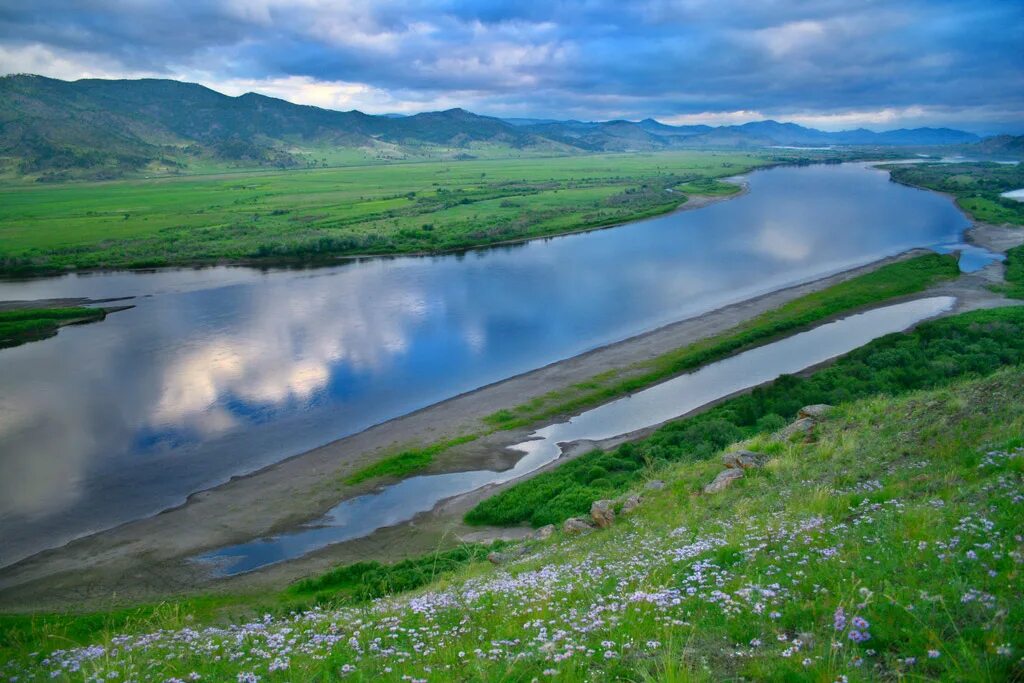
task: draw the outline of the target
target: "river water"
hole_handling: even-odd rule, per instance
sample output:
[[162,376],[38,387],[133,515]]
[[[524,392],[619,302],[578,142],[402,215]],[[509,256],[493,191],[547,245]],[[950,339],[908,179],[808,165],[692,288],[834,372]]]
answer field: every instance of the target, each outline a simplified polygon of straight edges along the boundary
[[[859,164],[772,169],[750,173],[748,194],[720,204],[611,229],[447,256],[365,259],[330,268],[300,271],[233,268],[83,275],[0,283],[0,300],[69,296],[104,297],[134,296],[135,308],[109,316],[105,322],[63,329],[56,338],[0,351],[0,566],[75,537],[178,505],[188,494],[460,393],[742,299],[918,247],[957,248],[968,222],[946,197],[889,182],[887,173]],[[962,264],[973,269],[989,257],[973,252]]]

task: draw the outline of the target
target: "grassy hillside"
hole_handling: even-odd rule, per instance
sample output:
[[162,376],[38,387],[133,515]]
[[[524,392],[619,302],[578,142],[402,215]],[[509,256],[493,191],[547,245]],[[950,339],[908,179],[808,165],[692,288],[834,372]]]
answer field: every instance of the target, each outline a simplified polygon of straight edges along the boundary
[[670,211],[686,201],[686,194],[664,190],[686,183],[732,175],[768,163],[766,156],[691,152],[655,154],[426,163],[92,183],[0,187],[0,273],[35,272],[68,268],[116,268],[246,261],[316,260],[347,254],[387,254],[451,250],[616,223]]
[[[717,681],[726,679],[815,681],[922,680],[977,681],[1012,680],[1024,675],[1024,615],[1021,574],[1024,526],[1024,370],[1015,365],[991,373],[980,365],[974,378],[893,398],[882,395],[845,403],[826,417],[806,440],[780,441],[763,434],[739,445],[765,453],[769,459],[723,492],[703,495],[700,489],[722,469],[717,459],[667,462],[649,473],[668,483],[662,491],[643,490],[641,507],[606,530],[530,542],[526,556],[494,570],[479,561],[457,568],[473,551],[445,558],[439,580],[424,591],[368,601],[349,592],[314,609],[295,610],[294,602],[233,625],[210,623],[188,604],[169,605],[135,616],[4,618],[7,675],[80,680],[99,678],[166,680],[552,680]],[[978,334],[1005,332],[1007,310],[960,317],[959,325]],[[295,586],[292,594],[349,585],[371,569],[357,568]],[[941,363],[960,355],[953,345],[935,359]],[[872,357],[892,360],[888,349]],[[999,359],[998,343],[987,348]]]
[[507,121],[456,109],[398,117],[368,115],[358,111],[343,112],[301,105],[253,93],[230,97],[197,84],[161,79],[119,80],[85,79],[72,82],[23,74],[0,77],[0,178],[27,178],[44,182],[112,178],[153,173],[187,173],[218,166],[299,168],[387,160],[501,158],[569,153],[655,151],[684,148],[711,149],[754,149],[775,145],[866,145],[877,146],[965,144],[978,140],[975,135],[957,130],[924,128],[876,133],[868,131],[823,132],[789,123],[764,121],[713,129],[706,126],[669,126],[653,121]]
[[972,163],[926,163],[889,166],[891,177],[898,182],[952,194],[961,208],[976,220],[988,223],[1024,226],[1024,203],[1001,197],[1001,193],[1024,188],[1024,164],[999,164],[992,162]]

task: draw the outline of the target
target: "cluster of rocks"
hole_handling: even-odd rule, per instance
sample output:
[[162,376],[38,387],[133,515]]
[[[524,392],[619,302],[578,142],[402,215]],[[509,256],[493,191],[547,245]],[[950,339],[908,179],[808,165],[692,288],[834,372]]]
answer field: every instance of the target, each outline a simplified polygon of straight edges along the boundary
[[[574,517],[565,520],[562,527],[563,533],[570,535],[584,534],[597,528],[607,528],[613,525],[616,517],[615,506],[619,505],[619,514],[626,515],[637,509],[643,502],[642,496],[638,494],[631,494],[617,501],[606,499],[596,501],[591,505],[590,518]],[[648,490],[660,490],[665,488],[665,482],[660,480],[652,480],[645,485]]]
[[[704,494],[713,494],[728,488],[732,483],[744,476],[745,470],[762,467],[769,459],[766,454],[742,449],[725,453],[722,459],[725,469],[703,488]],[[799,411],[795,421],[775,434],[773,438],[780,440],[788,440],[798,434],[809,435],[817,423],[831,410],[832,406],[825,404],[807,405]]]

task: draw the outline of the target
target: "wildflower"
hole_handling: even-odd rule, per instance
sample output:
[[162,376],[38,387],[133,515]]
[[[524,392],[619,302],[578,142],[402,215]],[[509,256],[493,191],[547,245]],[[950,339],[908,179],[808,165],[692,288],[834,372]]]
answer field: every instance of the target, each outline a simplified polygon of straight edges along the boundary
[[916,664],[916,657],[908,657],[903,660],[903,663],[909,666],[912,666]]
[[757,638],[753,638],[749,643],[750,646],[756,648],[761,646],[762,645],[762,641]]
[[802,661],[802,665],[806,667],[807,667],[811,666],[813,662],[812,659],[808,658],[804,658]]
[[558,673],[556,669],[549,668],[542,671],[543,675],[548,676],[554,676]]
[[852,625],[856,628],[862,630],[866,630],[871,625],[865,619],[859,616],[855,616],[852,620]]
[[996,648],[996,653],[1001,656],[1010,656],[1012,652],[1012,646],[1008,643],[1004,643]]
[[870,633],[860,631],[855,629],[851,629],[848,635],[849,639],[855,642],[862,642],[866,641],[870,639]]
[[255,674],[251,672],[240,672],[237,676],[238,683],[258,683],[260,677]]
[[834,629],[837,631],[843,631],[846,627],[846,619],[845,612],[842,606],[840,606],[835,610],[834,617]]
[[930,649],[929,649],[927,653],[927,656],[931,659],[935,659],[939,657],[940,657],[940,652],[938,650]]

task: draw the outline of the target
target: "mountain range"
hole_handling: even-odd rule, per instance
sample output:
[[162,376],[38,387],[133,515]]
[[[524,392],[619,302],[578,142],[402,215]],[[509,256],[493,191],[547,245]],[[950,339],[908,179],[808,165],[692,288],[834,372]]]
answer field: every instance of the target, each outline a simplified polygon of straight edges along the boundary
[[409,115],[370,115],[357,111],[337,111],[293,103],[251,92],[234,98],[197,84],[157,79],[125,80],[85,79],[71,82],[31,75],[13,75],[0,78],[0,155],[6,163],[6,172],[54,180],[72,177],[113,177],[142,170],[181,169],[209,162],[287,167],[317,165],[339,150],[349,150],[364,158],[393,159],[423,158],[469,158],[478,155],[642,151],[687,148],[752,148],[798,146],[920,146],[988,144],[986,150],[1021,144],[1015,137],[1004,143],[983,141],[973,133],[946,128],[919,128],[876,132],[865,129],[830,132],[770,120],[720,127],[701,125],[671,126],[652,119],[591,122],[538,119],[500,119],[457,109]]

